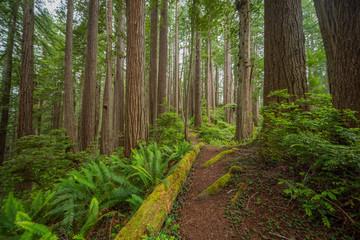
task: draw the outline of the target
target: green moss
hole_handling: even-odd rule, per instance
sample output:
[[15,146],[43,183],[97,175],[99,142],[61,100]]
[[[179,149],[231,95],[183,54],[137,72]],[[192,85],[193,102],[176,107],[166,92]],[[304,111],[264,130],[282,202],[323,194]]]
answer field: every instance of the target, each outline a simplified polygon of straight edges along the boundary
[[238,173],[240,173],[244,170],[239,166],[234,166],[230,168],[229,173],[232,175]]
[[207,167],[210,166],[218,161],[225,156],[230,154],[234,152],[234,151],[238,149],[234,148],[233,149],[227,150],[220,153],[216,156],[212,158],[205,163],[204,162],[203,167]]
[[212,185],[205,189],[205,190],[195,197],[195,200],[201,200],[207,197],[207,196],[215,194],[219,190],[223,188],[227,185],[231,178],[231,177],[230,173],[227,173],[215,181]]
[[167,215],[170,211],[177,196],[181,190],[193,163],[197,156],[202,145],[200,144],[184,156],[179,165],[165,180],[169,183],[167,188],[164,183],[160,183],[148,197],[144,201],[142,205],[126,225],[121,230],[117,235],[115,239],[117,240],[122,239],[141,239],[141,236],[145,235],[149,226],[156,233],[158,233],[165,220]]
[[233,198],[232,197],[231,203],[234,204],[235,204],[236,200],[237,201],[240,194],[240,193],[244,192],[247,188],[247,184],[245,182],[241,182],[237,185],[238,189],[238,190]]

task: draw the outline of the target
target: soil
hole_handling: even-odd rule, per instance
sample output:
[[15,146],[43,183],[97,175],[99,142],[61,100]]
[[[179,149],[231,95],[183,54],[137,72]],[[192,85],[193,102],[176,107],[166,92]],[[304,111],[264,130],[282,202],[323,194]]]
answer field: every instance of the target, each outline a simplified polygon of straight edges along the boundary
[[[287,188],[286,184],[279,185],[280,178],[285,176],[289,177],[291,166],[281,165],[272,165],[260,160],[257,153],[259,149],[254,145],[240,146],[238,151],[226,156],[210,167],[204,168],[202,164],[226,149],[212,146],[206,146],[202,148],[197,160],[194,164],[192,172],[187,181],[185,193],[178,198],[182,206],[174,212],[180,219],[176,222],[180,225],[178,232],[183,240],[259,239],[356,239],[354,238],[344,238],[339,229],[329,228],[324,227],[320,219],[310,219],[303,210],[301,204],[285,195],[283,191]],[[223,175],[227,173],[230,167],[235,165],[244,168],[243,172],[235,176],[223,190],[202,200],[195,200],[194,198]],[[239,190],[238,198],[234,202],[234,197]]]
[[227,173],[226,169],[227,163],[226,159],[230,156],[221,160],[212,166],[207,168],[201,167],[205,162],[219,153],[221,149],[216,147],[208,146],[202,147],[202,149],[193,167],[194,168],[194,172],[192,176],[192,182],[189,184],[187,197],[179,214],[180,220],[180,233],[183,239],[187,240],[210,239],[230,239],[233,234],[231,227],[231,222],[224,216],[227,199],[229,194],[225,192],[211,196],[205,199],[198,201],[194,199],[194,198],[223,175]]

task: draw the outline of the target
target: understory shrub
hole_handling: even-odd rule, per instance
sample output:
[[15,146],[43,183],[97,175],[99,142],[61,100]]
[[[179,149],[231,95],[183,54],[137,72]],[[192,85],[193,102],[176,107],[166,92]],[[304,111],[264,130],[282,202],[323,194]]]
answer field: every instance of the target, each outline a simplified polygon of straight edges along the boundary
[[223,121],[219,120],[214,124],[209,123],[205,123],[199,128],[199,132],[198,136],[201,141],[203,141],[212,145],[219,146],[226,146],[234,140],[235,130],[236,130],[235,126],[234,126]]
[[181,118],[181,115],[171,112],[168,112],[161,114],[160,118],[156,119],[156,128],[151,129],[151,140],[163,145],[172,145],[184,139],[184,124]]
[[67,137],[62,134],[62,130],[52,130],[49,135],[34,135],[26,136],[18,140],[16,145],[15,156],[11,159],[4,162],[4,166],[0,169],[1,181],[1,197],[3,198],[11,191],[15,191],[31,190],[31,188],[35,187],[39,189],[49,189],[57,179],[64,177],[69,170],[83,161],[85,157],[81,154],[73,154],[66,150],[73,145],[68,139]]
[[354,112],[348,111],[342,111],[332,108],[330,95],[310,95],[305,99],[300,99],[294,102],[289,101],[290,95],[283,91],[272,93],[285,99],[280,103],[273,102],[268,106],[264,108],[264,124],[260,139],[263,144],[262,154],[267,161],[278,162],[284,162],[292,165],[290,169],[296,177],[292,179],[283,179],[279,182],[289,186],[284,192],[302,203],[307,215],[313,215],[320,216],[324,225],[329,226],[340,219],[345,223],[349,223],[350,229],[360,229],[360,130],[351,126],[359,122],[354,116]]

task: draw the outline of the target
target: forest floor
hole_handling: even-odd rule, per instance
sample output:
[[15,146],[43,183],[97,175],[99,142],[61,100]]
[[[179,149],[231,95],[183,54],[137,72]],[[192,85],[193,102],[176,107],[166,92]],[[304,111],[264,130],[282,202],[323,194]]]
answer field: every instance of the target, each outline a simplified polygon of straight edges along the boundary
[[[177,217],[178,232],[182,239],[186,240],[233,239],[331,239],[331,233],[321,223],[308,220],[300,204],[286,197],[283,192],[286,186],[278,184],[280,178],[288,173],[288,166],[283,165],[272,166],[260,161],[257,152],[259,148],[251,144],[247,146],[240,146],[237,151],[224,157],[213,165],[207,168],[201,167],[204,163],[226,149],[212,146],[203,147],[194,165],[184,189],[184,193],[179,196],[177,202],[178,208],[171,213]],[[235,175],[227,186],[219,192],[199,201],[195,197],[228,171],[230,167],[235,165],[243,167],[243,172]],[[238,186],[242,186],[237,200],[234,204],[230,202],[238,190]]]

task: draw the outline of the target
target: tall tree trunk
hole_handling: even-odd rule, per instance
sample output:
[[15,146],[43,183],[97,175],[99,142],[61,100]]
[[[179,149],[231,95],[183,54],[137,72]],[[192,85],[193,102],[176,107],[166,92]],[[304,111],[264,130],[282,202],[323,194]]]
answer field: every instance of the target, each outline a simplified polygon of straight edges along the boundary
[[138,140],[145,140],[146,125],[145,120],[145,0],[127,0],[127,49],[126,80],[126,117],[125,140],[124,156],[129,157],[131,153],[131,149],[138,147]]
[[319,21],[320,29],[322,34],[327,61],[327,67],[330,92],[332,95],[332,102],[334,107],[338,109],[350,109],[357,112],[356,116],[360,118],[360,54],[360,25],[358,17],[360,14],[360,2],[355,0],[343,1],[338,1],[332,0],[326,1],[314,0],[316,10]]
[[281,101],[276,97],[267,97],[271,92],[276,90],[287,89],[290,95],[295,95],[290,100],[306,97],[307,87],[305,60],[305,40],[302,23],[302,17],[301,0],[265,0],[265,56],[264,60],[265,64],[264,75],[264,106],[268,105],[272,101]]
[[167,85],[167,105],[168,107],[172,106],[172,99],[171,95],[172,89],[172,82],[173,78],[172,74],[173,64],[172,53],[171,49],[172,43],[171,40],[168,45],[168,65],[167,80],[168,78]]
[[[224,68],[224,75],[223,88],[224,94],[223,92],[224,101],[224,105],[230,104],[231,103],[232,95],[233,93],[231,84],[232,80],[231,67],[231,54],[229,34],[229,30],[228,30],[225,38],[224,55],[225,53]],[[231,123],[231,109],[228,107],[225,108],[226,122]]]
[[114,81],[114,106],[113,104],[114,112],[114,147],[116,148],[124,145],[124,99],[124,73],[125,43],[125,39],[122,34],[125,34],[125,6],[121,5],[119,9],[119,14],[117,24],[117,33],[116,40],[117,38],[116,53],[117,51],[116,58],[116,73]]
[[211,55],[210,60],[210,80],[211,92],[210,90],[211,96],[211,104],[213,111],[214,118],[215,120],[216,113],[216,109],[215,92],[214,75],[213,62],[212,53],[212,49],[211,40],[210,42],[210,51]]
[[76,136],[75,117],[75,112],[74,93],[73,89],[72,68],[72,57],[73,35],[73,19],[74,5],[73,0],[68,0],[67,5],[67,14],[66,29],[65,52],[65,59],[64,82],[64,94],[65,124],[66,134],[69,138],[75,145],[71,147],[70,151],[74,153],[78,152],[78,148]]
[[185,81],[184,84],[185,95],[184,104],[184,131],[185,141],[190,142],[190,139],[188,131],[188,111],[190,107],[190,98],[191,90],[190,92],[191,80],[192,73],[193,65],[192,67],[193,53],[194,38],[195,26],[195,19],[194,21],[195,15],[195,0],[193,2],[193,10],[191,18],[191,39],[189,53],[190,51],[189,58],[189,68],[187,82],[187,87]]
[[178,30],[178,0],[176,0],[175,17],[175,47],[174,66],[174,84],[173,101],[173,105],[175,109],[175,113],[179,114],[179,51],[178,47],[179,43]]
[[5,58],[2,75],[3,79],[3,86],[1,100],[1,111],[0,134],[0,166],[4,165],[3,164],[6,146],[7,132],[8,123],[9,119],[9,110],[11,89],[12,71],[13,60],[14,38],[16,30],[16,25],[17,17],[19,6],[19,0],[16,0],[14,3],[11,23],[9,25],[9,29],[7,39],[7,43],[6,47]]
[[152,126],[156,125],[157,111],[158,106],[157,103],[158,79],[158,22],[158,9],[159,5],[158,0],[152,1],[151,10],[150,36],[150,62],[149,81],[149,85],[150,93],[149,91],[150,102],[149,121]]
[[167,57],[168,46],[167,42],[168,32],[168,0],[162,0],[161,8],[160,31],[160,38],[159,45],[161,46],[159,49],[159,61],[158,84],[158,97],[157,101],[158,107],[157,117],[158,117],[166,111],[166,107],[164,104],[166,98],[167,92],[166,94],[167,84],[167,75],[166,77],[167,69]]
[[113,138],[112,131],[113,131],[112,104],[111,98],[112,94],[112,41],[111,37],[112,33],[112,18],[113,0],[107,0],[106,17],[106,37],[107,41],[106,62],[106,74],[104,86],[102,114],[101,144],[100,147],[100,154],[102,154],[110,156],[114,150]]
[[215,76],[215,106],[218,107],[219,105],[219,69],[216,65],[215,70],[216,68],[215,73],[216,71]]
[[202,122],[202,107],[201,109],[202,103],[202,81],[201,60],[201,37],[200,30],[196,30],[196,52],[195,73],[195,86],[194,91],[195,95],[194,100],[195,105],[194,120],[194,127],[198,127],[201,126]]
[[96,87],[96,76],[97,54],[98,25],[99,11],[99,0],[89,0],[89,8],[88,29],[87,38],[85,70],[84,87],[82,103],[81,122],[81,144],[80,149],[85,150],[88,146],[95,138],[96,126]]
[[240,45],[239,48],[239,75],[237,103],[237,115],[235,140],[239,141],[247,139],[251,136],[251,83],[250,72],[251,68],[250,55],[250,4],[249,0],[237,0],[237,9],[240,17],[239,32]]
[[206,107],[206,111],[208,122],[210,122],[210,116],[211,92],[211,79],[210,81],[211,76],[210,59],[211,54],[210,49],[210,29],[208,29],[207,40],[207,57],[206,61],[205,80],[205,89]]
[[18,118],[18,132],[17,137],[20,138],[24,136],[33,134],[33,94],[34,88],[33,84],[34,66],[34,0],[24,0],[23,17],[23,28],[22,51],[21,68],[20,91],[19,113]]

